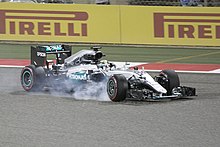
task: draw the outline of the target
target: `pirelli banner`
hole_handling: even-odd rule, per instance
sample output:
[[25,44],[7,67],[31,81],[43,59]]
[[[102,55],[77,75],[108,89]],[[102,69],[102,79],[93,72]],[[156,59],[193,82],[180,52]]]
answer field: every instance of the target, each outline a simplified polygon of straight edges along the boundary
[[0,3],[0,40],[21,41],[52,42],[64,42],[99,43],[128,44],[144,44],[167,45],[185,45],[208,46],[220,46],[220,8],[190,7],[156,7],[134,6],[123,6],[89,5],[63,4],[35,4],[13,3]]
[[37,4],[15,3],[0,3],[0,40],[32,41],[42,42],[41,41],[48,42],[75,42],[96,43],[94,42],[103,43],[120,43],[120,35],[119,10],[118,6],[113,6],[109,7],[105,6],[87,5],[63,4]]
[[194,7],[121,7],[121,22],[122,42],[130,44],[136,43],[141,44],[149,44],[172,45],[188,45],[211,46],[220,46],[220,8]]

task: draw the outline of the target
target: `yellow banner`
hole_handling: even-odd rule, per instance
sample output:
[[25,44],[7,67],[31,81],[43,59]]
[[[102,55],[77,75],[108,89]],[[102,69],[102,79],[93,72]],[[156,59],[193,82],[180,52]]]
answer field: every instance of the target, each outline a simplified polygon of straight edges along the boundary
[[194,7],[135,7],[121,6],[121,33],[122,43],[131,44],[148,44],[171,45],[189,45],[212,46],[220,46],[220,8]]
[[87,5],[63,4],[35,4],[13,3],[0,3],[0,40],[32,41],[40,41],[63,42],[67,42],[104,43],[120,43],[120,31],[119,14],[119,10],[118,6],[110,6],[112,7],[104,6]]
[[49,42],[62,42],[101,43],[128,44],[142,44],[165,45],[185,45],[208,46],[220,46],[220,7],[214,7],[210,8],[206,7],[157,7],[135,6],[122,6],[100,5],[87,5],[65,4],[37,4],[15,3],[0,3],[0,40],[24,41]]

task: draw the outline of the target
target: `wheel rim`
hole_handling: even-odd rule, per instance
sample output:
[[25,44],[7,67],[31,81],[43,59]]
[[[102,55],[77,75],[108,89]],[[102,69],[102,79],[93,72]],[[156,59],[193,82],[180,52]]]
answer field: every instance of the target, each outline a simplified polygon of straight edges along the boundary
[[108,92],[109,96],[113,97],[115,94],[116,84],[114,80],[112,78],[110,81],[109,79],[108,86]]
[[28,87],[30,87],[32,85],[32,81],[33,81],[32,75],[30,71],[24,71],[23,75],[22,76],[22,80],[23,86]]

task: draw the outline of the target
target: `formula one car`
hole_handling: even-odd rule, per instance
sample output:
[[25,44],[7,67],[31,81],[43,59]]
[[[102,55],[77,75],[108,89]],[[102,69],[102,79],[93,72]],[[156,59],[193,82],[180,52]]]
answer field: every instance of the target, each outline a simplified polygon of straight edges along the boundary
[[[87,50],[82,50],[72,55],[71,53],[72,49],[71,46],[65,45],[48,45],[44,46],[31,46],[31,65],[24,67],[21,72],[21,84],[25,91],[37,91],[54,89],[58,92],[60,90],[73,93],[76,89],[80,89],[82,92],[86,90],[86,85],[97,85],[101,83],[105,85],[104,87],[97,89],[93,88],[96,86],[89,87],[98,95],[101,90],[105,89],[105,93],[107,89],[108,96],[112,101],[117,102],[127,99],[136,99],[141,100],[152,99],[154,100],[167,98],[171,99],[175,98],[179,98],[196,95],[196,89],[191,87],[180,86],[179,78],[176,72],[172,70],[162,70],[158,76],[152,77],[146,72],[135,67],[133,69],[117,68],[116,65],[105,60],[101,60],[104,55],[101,51],[99,47],[93,47]],[[47,58],[51,55],[55,55],[55,60],[50,60]]]

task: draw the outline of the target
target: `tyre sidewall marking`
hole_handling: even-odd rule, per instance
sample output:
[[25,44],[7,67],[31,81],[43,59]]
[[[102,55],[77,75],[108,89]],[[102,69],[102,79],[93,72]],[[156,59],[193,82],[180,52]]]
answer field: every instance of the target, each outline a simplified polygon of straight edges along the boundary
[[[26,90],[30,90],[33,86],[33,82],[34,78],[33,80],[34,76],[33,78],[33,72],[31,68],[27,67],[25,67],[22,71],[21,81],[22,85],[22,87]],[[31,81],[29,85],[26,85],[25,81],[24,83],[24,75],[28,72],[29,73],[31,77]]]
[[111,96],[111,99],[115,99],[118,91],[117,87],[118,89],[117,80],[116,81],[115,77],[111,77],[109,81],[108,80],[108,87],[109,85],[109,83],[112,82],[113,82],[114,86],[114,94],[113,95],[109,93],[109,87],[108,89],[108,95]]

